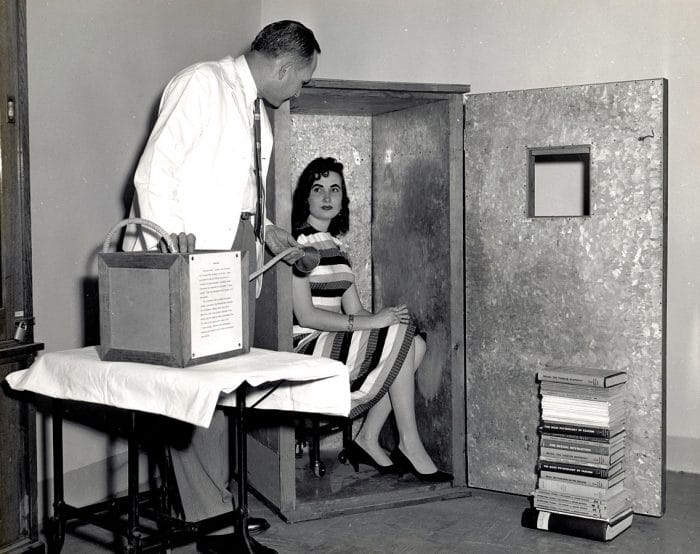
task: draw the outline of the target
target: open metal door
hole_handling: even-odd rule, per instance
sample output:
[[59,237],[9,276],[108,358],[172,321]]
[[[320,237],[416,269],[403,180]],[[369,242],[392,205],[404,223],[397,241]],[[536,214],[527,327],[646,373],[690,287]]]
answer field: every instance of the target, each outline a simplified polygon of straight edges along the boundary
[[[536,484],[539,406],[536,372],[545,365],[575,365],[603,367],[628,371],[627,456],[626,488],[632,490],[635,513],[659,516],[665,511],[665,373],[667,81],[659,79],[473,95],[465,97],[465,256],[467,304],[467,428],[468,478],[469,486],[530,495]],[[590,153],[588,213],[531,218],[528,159],[533,149],[554,149],[579,146]]]

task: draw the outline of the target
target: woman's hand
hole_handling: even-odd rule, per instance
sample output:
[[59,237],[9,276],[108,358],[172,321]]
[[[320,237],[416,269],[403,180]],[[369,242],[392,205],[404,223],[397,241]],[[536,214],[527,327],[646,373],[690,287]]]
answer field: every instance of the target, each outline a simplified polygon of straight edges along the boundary
[[409,323],[411,319],[406,305],[402,304],[397,306],[389,307],[383,309],[372,317],[379,328],[401,323]]

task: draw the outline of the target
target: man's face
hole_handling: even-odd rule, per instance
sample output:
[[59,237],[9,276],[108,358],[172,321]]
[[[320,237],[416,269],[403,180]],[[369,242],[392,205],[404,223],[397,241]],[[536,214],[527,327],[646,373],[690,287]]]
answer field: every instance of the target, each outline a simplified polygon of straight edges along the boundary
[[304,66],[298,66],[292,63],[288,63],[282,66],[282,69],[273,89],[265,98],[266,101],[276,108],[286,101],[299,95],[302,86],[310,80],[317,66],[317,54],[315,51],[312,58],[309,63]]

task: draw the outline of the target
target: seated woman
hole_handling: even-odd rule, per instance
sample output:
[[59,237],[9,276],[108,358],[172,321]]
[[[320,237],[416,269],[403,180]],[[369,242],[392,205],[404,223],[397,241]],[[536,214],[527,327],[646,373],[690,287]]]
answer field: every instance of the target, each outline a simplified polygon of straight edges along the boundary
[[[367,411],[362,428],[346,451],[347,458],[357,472],[360,463],[376,468],[382,473],[396,472],[400,475],[410,472],[423,481],[444,482],[452,480],[452,475],[438,469],[426,451],[417,430],[414,406],[415,383],[414,374],[424,357],[426,346],[424,340],[418,335],[405,305],[385,308],[375,314],[364,309],[360,301],[349,261],[338,238],[349,230],[349,205],[342,164],[333,158],[316,158],[303,170],[294,194],[292,218],[293,234],[300,244],[314,246],[321,254],[321,264],[306,276],[295,274],[293,278],[294,343],[296,352],[340,360],[349,367],[351,386],[351,419]],[[399,446],[389,455],[379,444],[380,430],[393,409],[399,433]]]

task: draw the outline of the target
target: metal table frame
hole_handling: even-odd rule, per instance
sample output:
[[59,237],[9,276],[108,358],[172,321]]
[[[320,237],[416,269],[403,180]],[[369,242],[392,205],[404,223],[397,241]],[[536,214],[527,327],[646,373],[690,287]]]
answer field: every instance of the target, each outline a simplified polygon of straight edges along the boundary
[[[248,532],[248,508],[246,403],[247,383],[243,382],[236,390],[236,408],[230,408],[229,431],[232,443],[236,445],[236,466],[232,468],[231,475],[236,475],[238,486],[237,502],[231,512],[193,523],[173,517],[169,512],[169,504],[163,483],[157,492],[139,493],[139,445],[136,431],[138,411],[129,410],[128,441],[128,488],[125,496],[80,507],[73,506],[65,502],[63,472],[63,400],[53,398],[53,442],[54,514],[50,519],[49,537],[49,553],[60,553],[64,543],[67,523],[72,520],[79,520],[113,532],[126,539],[125,553],[130,554],[153,552],[162,552],[173,547],[197,541],[200,551],[210,553],[219,552],[272,553],[276,551],[258,543]],[[222,528],[232,523],[235,531],[231,534],[202,537],[203,533]],[[151,526],[144,525],[144,520],[152,522]]]

